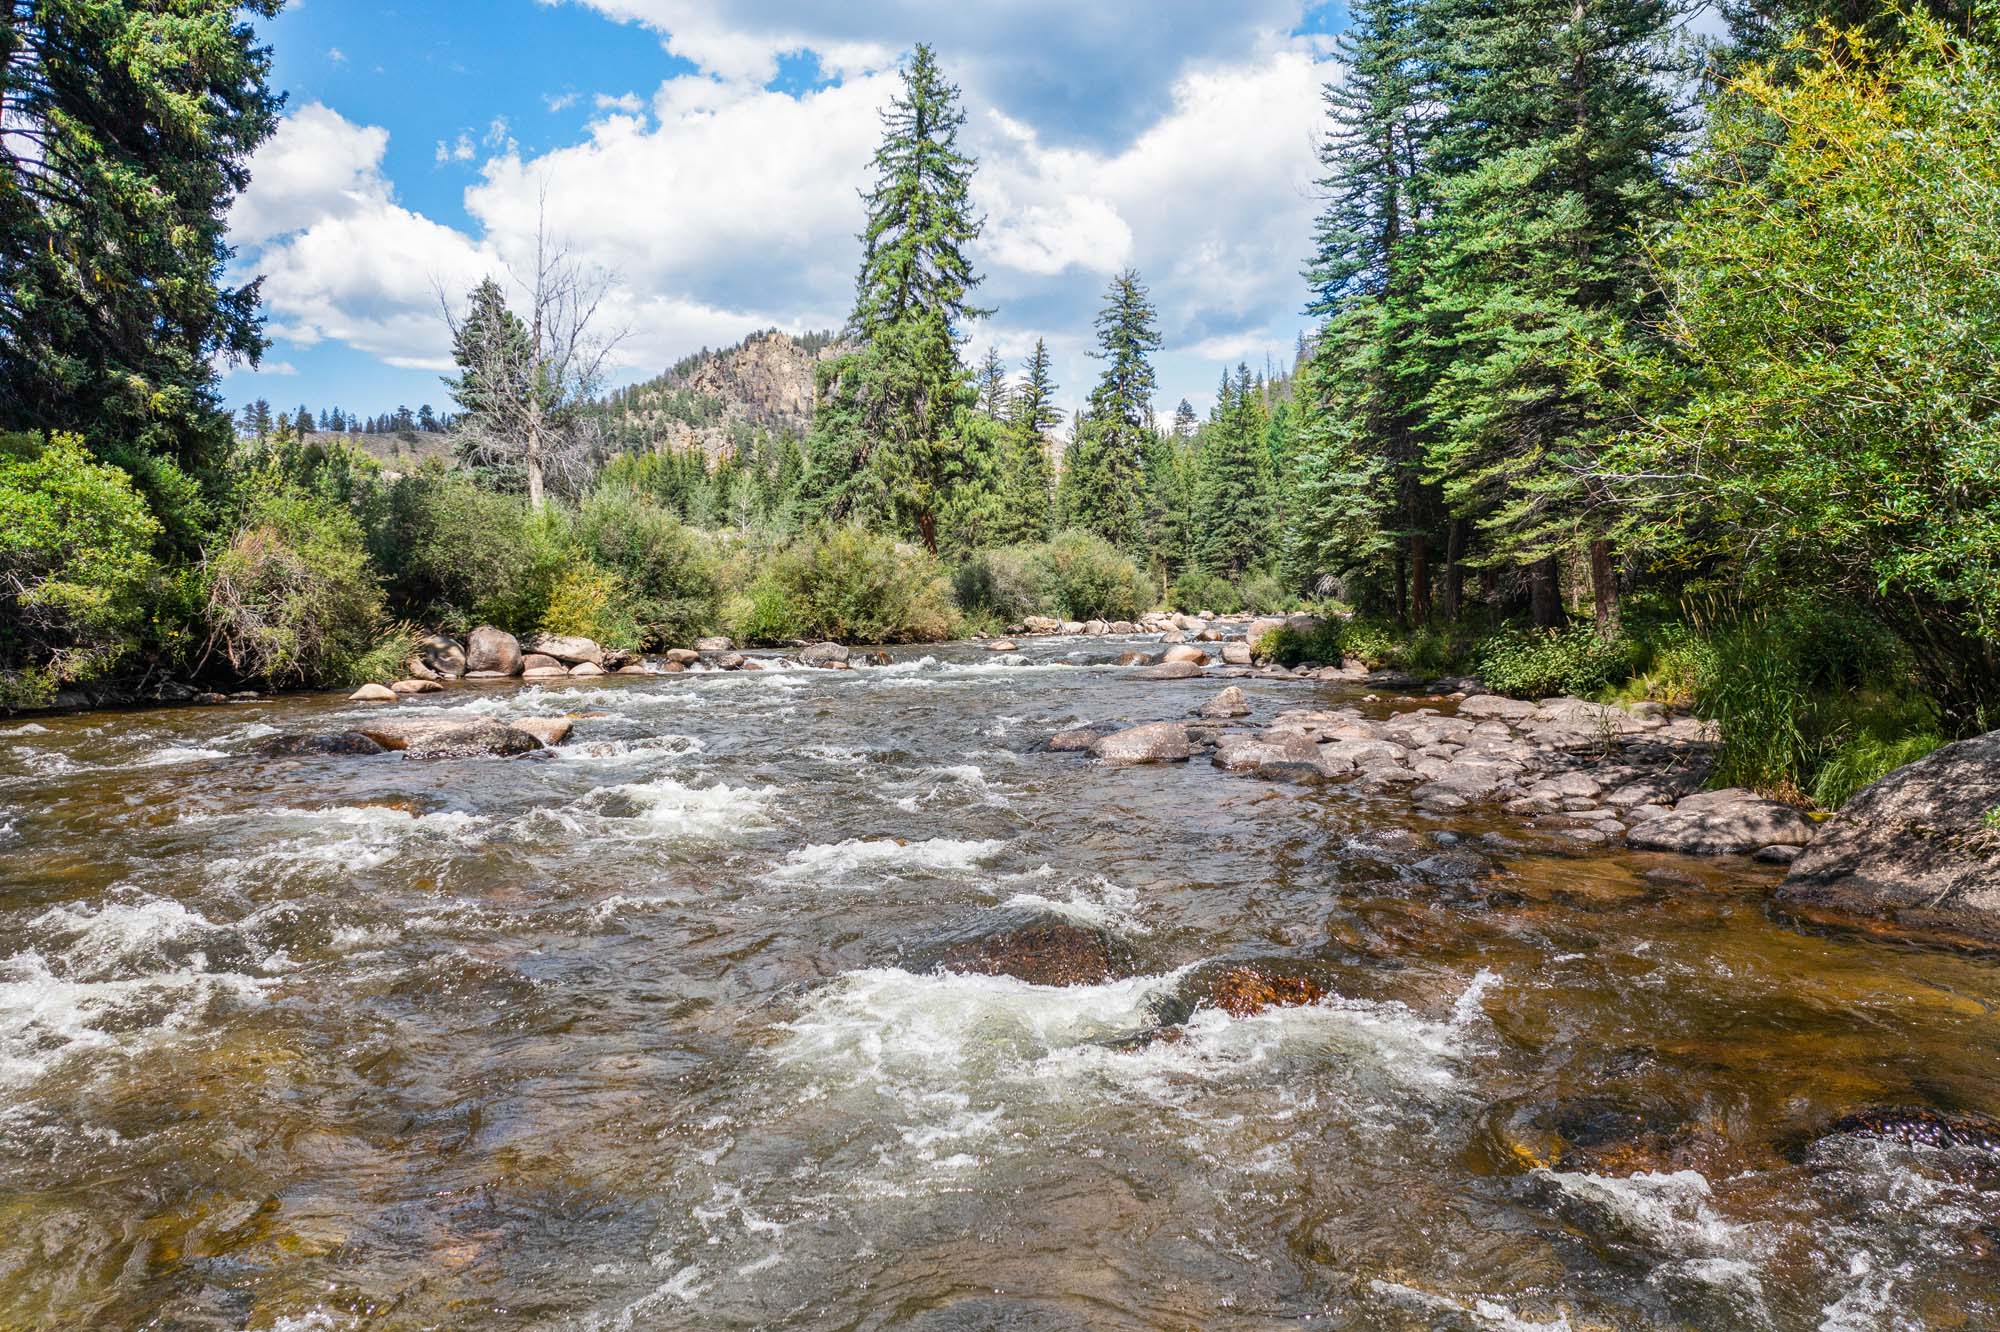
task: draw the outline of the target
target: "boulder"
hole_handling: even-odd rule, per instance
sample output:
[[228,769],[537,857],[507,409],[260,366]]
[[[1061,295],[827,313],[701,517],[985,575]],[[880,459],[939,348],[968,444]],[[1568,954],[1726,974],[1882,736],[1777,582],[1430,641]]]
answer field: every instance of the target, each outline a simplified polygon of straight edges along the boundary
[[523,656],[519,642],[513,635],[489,625],[482,625],[471,632],[467,639],[464,655],[466,674],[513,676],[521,673]]
[[480,683],[506,681],[515,678],[515,673],[498,671],[470,671],[463,677],[466,681]]
[[1070,637],[1081,636],[1084,632],[1084,622],[1072,621],[1063,621],[1056,632],[1062,636]]
[[393,690],[376,682],[362,685],[349,696],[350,701],[365,702],[395,702],[399,695]]
[[1187,645],[1177,645],[1168,648],[1161,656],[1162,663],[1188,662],[1198,666],[1208,665],[1209,656],[1199,648]]
[[1031,615],[1024,618],[1023,626],[1027,633],[1039,635],[1051,635],[1057,633],[1062,627],[1061,622],[1047,616]]
[[667,663],[680,666],[684,668],[699,662],[701,658],[701,653],[692,649],[676,648],[665,652],[665,658]]
[[562,744],[569,738],[574,726],[573,721],[567,718],[527,718],[514,721],[511,725],[535,738],[542,746],[551,747]]
[[1750,854],[1773,845],[1803,845],[1813,839],[1813,826],[1798,809],[1740,788],[1700,793],[1682,800],[1671,813],[1642,822],[1628,833],[1627,843],[1635,849],[1667,851],[1693,855]]
[[[418,641],[416,645],[416,660],[439,679],[453,679],[463,675],[469,669],[465,650],[456,639],[444,635],[433,635]],[[413,669],[411,674],[420,674]]]
[[[872,667],[884,667],[894,665],[896,661],[891,654],[884,650],[874,650],[864,654],[863,661],[865,665]],[[753,663],[749,663],[747,668],[756,669]]]
[[1019,645],[1012,639],[1001,638],[992,640],[986,644],[987,650],[997,653],[1011,653],[1019,651]]
[[539,671],[567,671],[567,666],[557,658],[537,652],[524,653],[522,664],[523,674]]
[[1253,648],[1268,634],[1282,628],[1290,628],[1301,634],[1311,634],[1323,627],[1324,622],[1320,617],[1308,615],[1262,617],[1250,620],[1246,628],[1245,642]]
[[638,663],[633,663],[618,667],[615,673],[622,676],[646,676],[654,673],[648,666]]
[[717,670],[728,671],[741,671],[749,665],[748,659],[738,652],[724,652],[714,658],[712,664]]
[[1249,962],[1211,963],[1196,967],[1161,1005],[1160,1016],[1164,1024],[1179,1024],[1203,1009],[1218,1009],[1237,1019],[1251,1018],[1272,1008],[1303,1007],[1326,1000],[1331,991],[1308,964],[1293,959],[1273,958]]
[[1110,625],[1106,622],[1097,618],[1084,622],[1083,631],[1086,636],[1104,636],[1110,633]]
[[560,678],[568,678],[570,674],[569,668],[557,664],[526,669],[522,674],[523,680],[550,680]]
[[1049,744],[1051,750],[1057,752],[1083,752],[1091,750],[1107,733],[1102,727],[1081,727],[1060,731],[1052,737]]
[[599,663],[608,673],[618,673],[630,666],[639,664],[641,659],[639,654],[629,649],[605,647],[603,651],[602,659]]
[[1151,664],[1151,659],[1147,654],[1136,651],[1128,651],[1121,654],[1116,663],[1120,667],[1143,666]]
[[390,687],[393,692],[400,696],[416,695],[443,691],[444,686],[439,681],[428,679],[405,679],[393,683]]
[[1872,918],[1919,930],[1947,932],[2000,943],[2000,731],[1949,745],[1881,779],[1852,798],[1793,863],[1776,896],[1783,904]]
[[1253,664],[1253,654],[1250,644],[1240,641],[1229,641],[1222,645],[1221,652],[1223,662],[1228,665],[1247,666]]
[[603,676],[607,674],[603,667],[595,663],[586,661],[570,667],[568,674],[576,678],[593,678]]
[[1324,775],[1329,771],[1321,765],[1319,747],[1303,735],[1285,732],[1273,732],[1260,735],[1229,736],[1221,741],[1212,759],[1215,766],[1232,771],[1270,771],[1274,774]]
[[1059,987],[1097,985],[1133,975],[1138,969],[1131,948],[1107,931],[1049,915],[945,946],[935,965],[934,970],[977,975],[1010,977],[1034,985]]
[[338,732],[299,736],[287,735],[269,737],[252,745],[247,752],[255,756],[268,758],[289,757],[376,755],[386,752],[384,746],[359,731],[350,730]]
[[450,716],[388,718],[359,724],[352,729],[385,749],[404,752],[410,756],[432,758],[463,757],[486,754],[509,755],[541,749],[541,743],[530,734],[490,718],[468,719]]
[[848,648],[838,643],[824,642],[811,645],[800,653],[799,659],[804,666],[815,668],[826,668],[846,665],[849,661],[851,654]]
[[533,637],[524,646],[525,651],[549,657],[567,666],[586,664],[603,666],[605,653],[601,645],[588,637],[541,634]]
[[1181,723],[1152,723],[1134,727],[1105,736],[1096,741],[1091,750],[1099,758],[1111,763],[1138,764],[1187,761],[1192,753],[1187,727]]
[[1223,690],[1200,709],[1200,716],[1210,719],[1225,719],[1238,718],[1249,715],[1250,708],[1241,688],[1232,685]]
[[1536,716],[1539,711],[1538,704],[1493,694],[1483,694],[1462,700],[1458,707],[1458,716],[1478,720],[1492,719],[1510,722],[1520,722]]
[[1176,661],[1143,667],[1134,672],[1135,678],[1156,681],[1198,678],[1204,674],[1202,668],[1194,663],[1186,661]]
[[695,648],[698,654],[717,653],[730,651],[734,645],[731,639],[725,636],[712,636],[698,639],[695,644]]

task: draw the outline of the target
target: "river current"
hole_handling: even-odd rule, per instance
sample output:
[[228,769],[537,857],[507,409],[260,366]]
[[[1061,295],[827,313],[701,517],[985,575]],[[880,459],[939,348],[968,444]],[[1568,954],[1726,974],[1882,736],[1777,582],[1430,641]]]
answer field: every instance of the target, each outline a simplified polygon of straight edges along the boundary
[[[1872,1106],[2000,1115],[2000,964],[1775,920],[1769,868],[1557,845],[1496,814],[1421,815],[1403,797],[1229,776],[1204,763],[1116,769],[1045,747],[1067,725],[1186,717],[1221,681],[1137,682],[1107,662],[1130,642],[1040,640],[1003,659],[969,646],[899,651],[899,665],[841,673],[782,669],[447,691],[394,706],[506,717],[584,715],[567,747],[524,759],[252,758],[261,737],[338,729],[364,706],[326,697],[0,723],[0,1328],[285,1329],[1276,1329],[1965,1329],[2000,1327],[2000,1164],[1980,1150],[1825,1127]],[[931,969],[938,942],[1051,917],[1105,930],[1138,960],[1130,976],[1065,989]],[[1172,1002],[1217,958],[1274,963],[1315,977],[1326,998],[1244,1016]],[[1352,686],[1243,679],[1256,713],[1357,702]]]

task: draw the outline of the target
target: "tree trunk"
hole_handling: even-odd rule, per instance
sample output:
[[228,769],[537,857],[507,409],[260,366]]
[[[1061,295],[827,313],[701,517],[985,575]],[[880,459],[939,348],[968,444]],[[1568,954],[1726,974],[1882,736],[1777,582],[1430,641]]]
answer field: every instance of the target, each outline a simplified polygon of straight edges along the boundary
[[544,506],[544,484],[539,417],[531,413],[523,453],[531,511],[540,512]]
[[1429,623],[1432,617],[1431,580],[1427,536],[1421,532],[1411,535],[1410,552],[1412,572],[1412,627],[1421,627]]
[[1553,628],[1559,625],[1561,618],[1558,563],[1552,554],[1534,562],[1528,569],[1531,590],[1533,623],[1540,628]]
[[1464,573],[1462,561],[1464,538],[1464,521],[1455,518],[1449,525],[1448,532],[1444,597],[1444,615],[1447,622],[1456,623],[1462,612]]
[[933,513],[925,513],[920,516],[918,521],[920,536],[927,551],[933,555],[937,554],[936,518]]
[[1620,630],[1620,615],[1616,572],[1611,542],[1601,538],[1592,542],[1589,550],[1596,627],[1599,638],[1608,643],[1616,639]]
[[1395,613],[1398,624],[1407,626],[1408,622],[1407,613],[1408,605],[1406,558],[1403,550],[1398,548],[1395,563]]

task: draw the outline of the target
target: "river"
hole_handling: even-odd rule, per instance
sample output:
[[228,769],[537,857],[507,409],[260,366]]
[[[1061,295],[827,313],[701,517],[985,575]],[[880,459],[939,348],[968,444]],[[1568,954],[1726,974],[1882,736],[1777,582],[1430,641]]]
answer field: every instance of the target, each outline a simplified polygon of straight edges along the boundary
[[[2000,1327],[2000,1164],[1974,1149],[1823,1129],[1844,1113],[1887,1105],[2000,1115],[2000,969],[1990,960],[1787,926],[1766,911],[1769,868],[1549,844],[1500,815],[1419,815],[1403,798],[1229,776],[1204,763],[1113,769],[1045,746],[1066,725],[1184,717],[1218,681],[1139,683],[1104,663],[1129,642],[1041,640],[1002,660],[971,646],[899,651],[900,664],[848,673],[776,670],[449,691],[396,706],[512,717],[587,714],[560,752],[502,761],[250,757],[260,737],[337,728],[363,706],[328,697],[0,723],[0,1329],[710,1329],[1911,1329]],[[1127,976],[1065,989],[929,969],[940,942],[1052,917],[1104,930],[1136,959]],[[1242,1017],[1170,1002],[1215,959],[1258,959],[1312,977],[1328,997]],[[1256,712],[1357,698],[1341,685],[1241,680]]]

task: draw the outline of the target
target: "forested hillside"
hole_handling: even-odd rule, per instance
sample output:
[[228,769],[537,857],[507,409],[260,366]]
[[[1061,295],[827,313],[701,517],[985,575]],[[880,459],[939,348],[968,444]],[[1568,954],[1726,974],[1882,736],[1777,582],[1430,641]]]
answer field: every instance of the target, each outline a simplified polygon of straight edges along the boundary
[[829,607],[872,597],[907,606],[906,636],[1003,623],[1029,613],[1128,615],[1150,607],[1338,611],[1319,641],[1274,650],[1480,674],[1497,689],[1644,694],[1734,720],[1724,776],[1830,805],[1885,763],[2000,722],[2000,383],[1991,331],[2000,321],[2000,86],[1984,11],[1793,0],[1729,7],[1726,41],[1691,40],[1692,7],[1672,0],[1358,0],[1327,89],[1318,228],[1299,238],[1300,296],[1316,327],[1285,365],[1221,365],[1209,410],[1161,402],[1153,361],[1166,339],[1143,273],[1114,275],[1092,330],[1094,382],[1059,386],[1045,340],[1005,358],[988,343],[965,99],[928,46],[913,47],[871,163],[855,163],[866,211],[852,312],[837,334],[759,333],[633,387],[608,390],[611,340],[590,322],[608,282],[545,244],[536,271],[489,278],[451,309],[451,407],[365,434],[385,417],[223,413],[216,368],[263,348],[258,285],[228,285],[224,217],[278,108],[248,19],[278,4],[44,3],[14,6],[7,21],[5,179],[0,196],[0,518],[0,702],[35,705],[91,682],[228,674],[267,685],[341,683],[394,668],[417,629],[485,621],[653,646],[713,628],[771,640],[825,632]]

